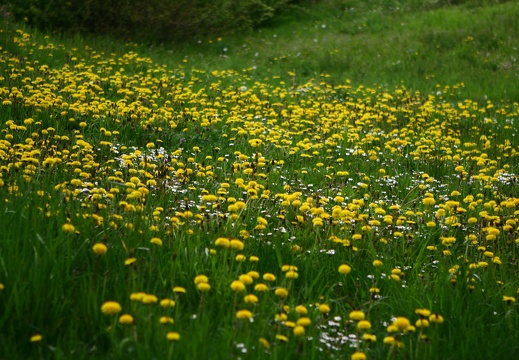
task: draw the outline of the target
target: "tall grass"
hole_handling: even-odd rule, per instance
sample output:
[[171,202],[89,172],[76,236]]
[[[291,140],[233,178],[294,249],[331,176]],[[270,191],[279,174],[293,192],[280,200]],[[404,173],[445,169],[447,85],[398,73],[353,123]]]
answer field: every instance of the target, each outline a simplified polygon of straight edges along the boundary
[[[6,21],[1,34],[0,231],[0,359],[137,358],[382,358],[433,359],[512,358],[519,351],[517,302],[518,190],[517,90],[512,80],[517,70],[513,54],[516,5],[461,2],[456,6],[443,2],[321,2],[287,15],[260,32],[177,47],[150,48],[98,38],[62,37],[40,33]],[[490,61],[509,61],[511,66],[485,70]],[[473,25],[488,18],[492,34]],[[461,63],[443,68],[449,58]]]

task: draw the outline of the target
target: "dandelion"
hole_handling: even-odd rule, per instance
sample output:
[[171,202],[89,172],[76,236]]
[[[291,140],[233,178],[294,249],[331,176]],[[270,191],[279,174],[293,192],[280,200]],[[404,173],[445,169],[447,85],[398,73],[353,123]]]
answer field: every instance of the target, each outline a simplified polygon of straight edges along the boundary
[[433,314],[429,316],[429,321],[435,323],[439,323],[437,324],[443,323],[444,320],[442,316],[438,314]]
[[275,338],[280,341],[284,342],[288,342],[288,337],[285,336],[281,334],[276,334]]
[[153,237],[150,241],[150,243],[160,246],[162,246],[162,244],[163,244],[161,239],[156,237]]
[[186,293],[186,289],[184,287],[176,286],[172,289],[173,292],[178,294],[179,293]]
[[101,312],[106,315],[113,315],[118,313],[122,311],[122,307],[121,306],[118,302],[112,301],[108,301],[104,303],[103,303],[101,307]]
[[74,225],[70,224],[71,223],[67,223],[62,225],[62,231],[66,233],[71,233],[75,232],[75,228]]
[[33,343],[37,343],[41,341],[42,341],[43,337],[41,334],[35,334],[30,337],[29,341]]
[[294,271],[287,271],[285,275],[287,279],[297,279],[298,277],[298,273]]
[[144,296],[141,301],[142,301],[143,304],[154,304],[158,302],[158,297],[152,294],[148,294]]
[[267,339],[263,338],[259,338],[259,342],[262,347],[266,349],[269,349],[270,348],[270,344]]
[[418,319],[415,324],[417,328],[424,328],[429,326],[429,321],[426,319]]
[[318,308],[319,311],[324,314],[328,314],[331,310],[330,306],[326,304],[320,304]]
[[201,283],[208,283],[209,281],[208,277],[205,275],[197,275],[194,280],[194,284],[197,285]]
[[265,281],[272,282],[276,280],[276,276],[270,273],[265,273],[263,276],[263,278]]
[[135,258],[130,258],[126,259],[124,263],[125,265],[129,265],[133,264],[138,260]]
[[296,336],[303,336],[305,333],[305,328],[303,326],[299,325],[293,328],[293,334]]
[[371,327],[371,323],[367,320],[362,320],[358,322],[357,325],[358,330],[362,331],[369,330]]
[[262,283],[259,283],[255,285],[254,290],[258,292],[265,292],[269,290],[269,289],[267,285]]
[[159,318],[159,323],[164,325],[168,324],[172,324],[174,323],[174,319],[170,317],[166,316],[163,316]]
[[248,310],[244,309],[245,310],[240,310],[236,312],[236,318],[241,319],[251,319],[253,316],[252,312]]
[[246,256],[242,254],[239,254],[235,256],[235,260],[238,262],[245,262],[247,260]]
[[306,317],[300,317],[296,322],[297,325],[300,325],[305,327],[309,326],[312,322],[310,318]]
[[363,311],[359,310],[354,310],[349,313],[349,316],[350,320],[359,321],[364,320],[365,318],[365,314]]
[[196,285],[197,289],[202,292],[208,292],[211,288],[210,284],[208,283],[200,283]]
[[383,341],[386,344],[394,344],[395,342],[395,338],[392,336],[388,336],[384,338]]
[[427,309],[416,309],[415,312],[418,315],[424,318],[429,317],[431,313],[431,311]]
[[133,293],[130,295],[130,299],[133,301],[134,301],[142,302],[142,300],[147,294],[143,292],[136,292],[138,293]]
[[351,355],[351,360],[366,360],[367,358],[366,354],[363,352],[357,351]]
[[258,297],[256,295],[252,294],[247,294],[249,295],[244,296],[244,302],[250,304],[254,304],[258,302]]
[[288,295],[288,291],[284,288],[277,288],[275,291],[275,295],[281,298],[286,298]]
[[174,307],[176,304],[174,300],[165,298],[167,299],[162,299],[160,302],[160,306],[164,308],[170,307]]
[[168,332],[166,335],[166,339],[170,341],[179,341],[180,339],[180,334],[177,332]]
[[118,321],[119,321],[120,324],[127,325],[133,324],[134,320],[132,316],[129,314],[124,314],[120,316]]
[[234,250],[243,250],[244,246],[244,243],[242,241],[235,239],[234,239],[230,241],[230,248]]
[[233,291],[237,292],[241,292],[245,290],[245,285],[242,281],[236,280],[232,282],[230,286]]
[[398,317],[394,320],[393,325],[395,326],[401,331],[406,331],[411,325],[409,319],[408,319],[404,317]]
[[97,243],[93,245],[92,249],[94,253],[98,255],[102,255],[106,254],[108,249],[106,245],[102,243]]
[[221,237],[215,240],[215,246],[216,246],[224,248],[229,248],[231,245],[230,239]]
[[247,274],[243,274],[239,276],[239,281],[240,281],[246,285],[249,285],[253,283],[254,282],[254,278]]
[[306,307],[302,305],[299,305],[295,307],[295,309],[296,313],[297,313],[301,315],[305,315],[309,312],[308,311]]
[[436,203],[434,198],[432,197],[427,197],[422,200],[422,203],[427,206],[431,206],[435,204]]
[[346,264],[343,264],[339,266],[338,270],[340,274],[349,274],[351,272],[351,268],[350,266]]
[[515,297],[507,296],[503,296],[503,301],[507,302],[507,304],[515,303],[516,301]]
[[374,335],[367,333],[365,333],[362,335],[362,339],[366,341],[372,342],[376,342],[376,335]]

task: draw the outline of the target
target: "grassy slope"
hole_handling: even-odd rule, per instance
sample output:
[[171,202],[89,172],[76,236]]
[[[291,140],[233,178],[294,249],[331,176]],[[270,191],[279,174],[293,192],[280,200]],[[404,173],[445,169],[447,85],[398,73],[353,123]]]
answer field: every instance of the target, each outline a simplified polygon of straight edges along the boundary
[[[149,55],[158,63],[173,67],[187,59],[184,67],[187,73],[192,68],[212,70],[233,68],[241,72],[243,68],[256,68],[249,71],[251,81],[262,80],[278,75],[288,82],[303,83],[312,77],[332,83],[342,83],[344,79],[350,79],[356,84],[395,86],[403,81],[412,88],[426,92],[439,90],[435,84],[448,85],[464,82],[466,86],[459,97],[481,100],[487,96],[497,101],[501,99],[519,100],[516,84],[518,70],[515,58],[518,35],[517,21],[519,8],[514,2],[480,8],[450,7],[414,12],[413,7],[390,11],[388,3],[368,9],[359,8],[361,2],[349,2],[349,6],[359,9],[358,13],[325,3],[316,5],[310,13],[292,14],[258,33],[230,38],[170,49],[158,49],[149,52],[143,48],[134,48],[143,56]],[[98,302],[117,293],[125,297],[131,288],[125,284],[119,284],[120,279],[109,277],[106,286],[93,286],[100,280],[91,276],[101,265],[90,261],[86,243],[65,255],[76,267],[63,269],[63,263],[55,262],[54,255],[60,253],[62,244],[71,238],[61,234],[59,226],[70,214],[59,211],[56,222],[40,222],[35,208],[18,218],[25,204],[40,202],[34,193],[12,202],[9,215],[2,216],[3,237],[13,239],[33,239],[28,243],[18,243],[20,256],[3,259],[3,270],[15,268],[17,263],[32,264],[36,258],[41,260],[40,270],[29,267],[20,273],[33,281],[20,287],[9,305],[18,314],[32,314],[30,308],[38,312],[36,324],[46,323],[58,333],[68,333],[66,337],[56,336],[57,353],[65,349],[85,355],[89,351],[103,351],[104,335],[92,333],[92,327],[101,323]],[[479,347],[482,326],[494,324],[493,310],[504,311],[487,301],[485,294],[479,293],[469,301],[466,292],[459,291],[451,297],[439,296],[441,304],[431,302],[430,306],[452,314],[481,313],[479,324],[467,324],[461,315],[449,323],[446,332],[452,335],[438,352],[445,358],[456,348],[456,358],[468,358],[478,355],[507,354],[507,349],[518,345],[493,342],[484,347]],[[413,313],[414,307],[429,301],[425,296],[413,295],[420,286],[415,284],[404,301],[392,300],[392,306],[402,313]],[[89,41],[77,38],[62,40],[65,45],[61,56],[40,59],[57,67],[67,60],[67,49],[74,47],[82,50]],[[92,46],[107,53],[121,51],[122,45],[96,40]],[[23,333],[34,330],[20,320],[20,324],[9,323],[9,328]],[[75,298],[86,286],[93,289],[90,297],[82,299]],[[491,333],[506,339],[509,331],[504,325]],[[212,341],[218,353],[224,353],[227,345]],[[84,229],[83,237],[99,238],[99,234]],[[261,258],[271,255],[267,248],[257,249]],[[181,349],[194,353],[198,350],[184,344]],[[54,237],[61,242],[44,243],[47,237]],[[3,48],[9,48],[9,39],[1,39]],[[277,260],[270,260],[263,269],[277,264]],[[142,143],[142,139],[128,138],[128,142]],[[313,262],[317,264],[322,258],[314,254]],[[188,319],[177,318],[179,324],[188,323]],[[465,335],[457,333],[459,327],[466,329]],[[54,289],[48,293],[40,293],[40,289]],[[33,220],[32,226],[27,226],[26,218]],[[480,303],[489,304],[487,309],[479,307]],[[228,333],[220,337],[229,342]],[[48,119],[48,126],[54,126],[53,120]],[[119,277],[125,274],[113,270]],[[339,263],[328,266],[333,270]],[[90,337],[85,343],[85,332]],[[323,289],[313,289],[318,294]],[[10,350],[17,347],[11,343]],[[183,330],[188,334],[188,325]]]
[[442,86],[464,83],[467,91],[461,95],[478,100],[486,98],[515,100],[519,98],[519,91],[515,85],[519,78],[519,66],[517,62],[519,43],[519,5],[513,1],[500,4],[490,2],[484,6],[450,6],[429,9],[421,6],[412,6],[408,2],[388,1],[323,1],[305,10],[295,9],[289,14],[282,16],[269,27],[248,35],[225,38],[221,41],[204,39],[201,44],[182,48],[180,53],[175,55],[188,58],[191,66],[207,69],[240,69],[254,67],[257,77],[276,75],[285,77],[289,71],[297,73],[295,81],[300,83],[325,74],[331,75],[326,81],[336,84],[341,83],[346,79],[369,86],[388,85],[393,86],[402,82],[411,88],[427,92],[435,91],[438,84]]

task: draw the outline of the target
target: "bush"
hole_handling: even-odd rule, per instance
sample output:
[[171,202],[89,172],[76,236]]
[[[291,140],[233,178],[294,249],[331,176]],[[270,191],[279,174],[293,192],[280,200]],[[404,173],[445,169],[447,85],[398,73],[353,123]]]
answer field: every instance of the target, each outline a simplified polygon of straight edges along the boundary
[[146,0],[10,0],[7,7],[17,20],[26,22],[31,26],[46,30],[82,32],[155,41],[177,40],[188,39],[215,34],[221,35],[233,32],[253,29],[274,16],[276,12],[286,8],[291,0]]

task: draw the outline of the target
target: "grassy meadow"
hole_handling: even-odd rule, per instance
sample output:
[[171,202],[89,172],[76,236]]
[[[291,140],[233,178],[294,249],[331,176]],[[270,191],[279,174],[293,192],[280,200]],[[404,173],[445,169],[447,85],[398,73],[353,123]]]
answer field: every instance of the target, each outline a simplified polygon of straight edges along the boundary
[[150,46],[106,38],[42,33],[2,18],[0,52],[0,359],[356,359],[513,359],[519,351],[519,189],[516,182],[519,171],[519,86],[519,4],[513,1],[416,1],[326,1],[295,6],[255,32]]

